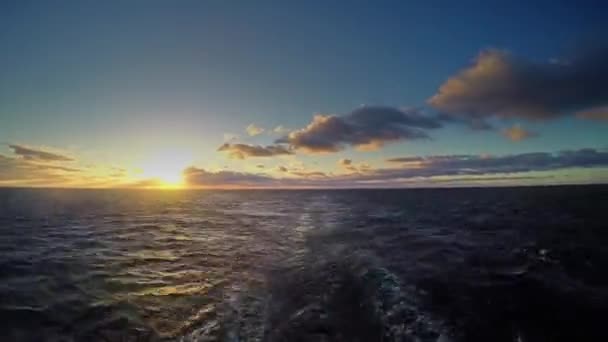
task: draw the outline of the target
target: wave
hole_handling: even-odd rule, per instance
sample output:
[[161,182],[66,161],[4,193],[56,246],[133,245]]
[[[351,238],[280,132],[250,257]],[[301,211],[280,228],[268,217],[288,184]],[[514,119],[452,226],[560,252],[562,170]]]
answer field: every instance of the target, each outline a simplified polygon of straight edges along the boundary
[[184,342],[217,340],[234,342],[267,341],[271,342],[288,341],[396,341],[445,342],[449,341],[447,329],[444,324],[423,310],[417,298],[418,294],[415,287],[402,284],[398,277],[385,268],[372,256],[359,252],[338,255],[334,251],[333,255],[314,253],[286,260],[285,266],[275,269],[269,275],[265,285],[255,288],[233,288],[232,293],[228,294],[218,322],[195,328],[191,327],[191,332],[179,339]]

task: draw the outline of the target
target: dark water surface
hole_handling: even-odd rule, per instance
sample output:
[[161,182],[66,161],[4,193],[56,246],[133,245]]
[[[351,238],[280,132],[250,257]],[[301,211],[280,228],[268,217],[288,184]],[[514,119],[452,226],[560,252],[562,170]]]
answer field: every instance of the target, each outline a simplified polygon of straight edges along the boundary
[[608,187],[602,186],[531,188],[303,191],[168,191],[0,189],[0,341],[394,341],[608,341]]

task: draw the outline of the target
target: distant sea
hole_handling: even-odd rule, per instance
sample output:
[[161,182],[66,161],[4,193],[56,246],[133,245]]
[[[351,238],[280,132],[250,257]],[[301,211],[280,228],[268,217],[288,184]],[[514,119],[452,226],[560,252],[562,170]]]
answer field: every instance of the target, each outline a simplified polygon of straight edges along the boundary
[[563,186],[555,187],[383,190],[229,191],[176,191],[0,189],[0,341],[481,341],[485,342],[580,341],[608,341],[608,186]]

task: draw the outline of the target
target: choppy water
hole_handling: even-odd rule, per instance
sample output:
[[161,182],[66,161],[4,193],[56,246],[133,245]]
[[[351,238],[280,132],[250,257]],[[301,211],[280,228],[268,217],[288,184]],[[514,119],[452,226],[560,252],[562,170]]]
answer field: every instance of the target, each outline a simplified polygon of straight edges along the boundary
[[288,191],[161,191],[1,189],[0,199],[0,340],[14,341],[398,341],[608,341],[605,321],[608,316],[608,186],[580,187],[419,190]]

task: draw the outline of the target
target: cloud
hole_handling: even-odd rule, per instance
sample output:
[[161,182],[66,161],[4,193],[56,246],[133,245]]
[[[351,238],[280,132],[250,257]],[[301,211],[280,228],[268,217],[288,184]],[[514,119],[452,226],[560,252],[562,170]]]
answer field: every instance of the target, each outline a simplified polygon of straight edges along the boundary
[[235,159],[245,159],[251,157],[267,157],[281,155],[290,155],[294,153],[291,150],[283,146],[277,145],[263,146],[257,145],[239,144],[235,144],[225,143],[219,147],[217,151],[223,152],[227,152],[230,158]]
[[361,150],[375,150],[390,142],[429,138],[426,130],[435,129],[441,127],[441,121],[437,118],[423,115],[418,109],[400,109],[391,107],[369,106],[363,106],[343,116],[317,114],[313,117],[313,121],[306,127],[292,132],[286,136],[278,140],[277,143],[288,143],[294,148],[310,153],[320,153],[335,152],[343,149],[348,146],[352,146]]
[[29,160],[43,161],[50,162],[73,161],[74,159],[70,157],[56,153],[47,151],[37,148],[27,147],[22,145],[12,144],[8,144],[9,148],[13,150],[13,153],[19,156],[24,159]]
[[352,165],[352,160],[350,159],[343,159],[345,158],[338,160],[338,164],[342,166],[348,166]]
[[[495,156],[489,155],[442,155],[395,158],[390,159],[391,163],[401,163],[396,167],[373,169],[364,163],[359,164],[357,172],[345,174],[329,174],[315,170],[292,170],[287,177],[272,177],[268,175],[229,171],[225,170],[214,172],[192,167],[185,171],[184,175],[188,183],[193,186],[214,187],[390,187],[428,185],[444,183],[460,185],[501,183],[518,180],[526,180],[531,182],[552,179],[553,175],[527,173],[536,172],[562,170],[573,168],[608,168],[608,151],[592,149],[581,149],[553,153],[545,152],[527,153]],[[356,165],[343,160],[346,166]],[[368,168],[367,172],[361,172],[361,168]],[[288,172],[285,167],[282,172]]]
[[437,184],[446,183],[457,185],[458,184],[468,185],[472,183],[475,184],[481,184],[485,183],[492,184],[499,184],[505,182],[511,182],[515,180],[520,181],[534,181],[550,179],[555,177],[551,175],[533,176],[515,176],[506,174],[508,175],[494,176],[464,177],[442,178],[438,178],[430,179],[429,182],[433,184]]
[[224,133],[223,136],[223,141],[226,142],[232,142],[238,139],[239,137],[239,135],[238,134],[230,133]]
[[[404,157],[405,164],[403,168],[393,168],[377,170],[374,175],[378,177],[387,177],[400,178],[464,175],[478,175],[502,173],[514,173],[534,171],[546,171],[577,167],[608,167],[608,152],[594,149],[581,149],[572,151],[561,151],[557,153],[539,152],[500,156],[480,155],[446,155],[421,157],[417,161],[417,167],[410,167],[408,163],[414,161],[411,157]],[[393,158],[388,161],[396,161],[400,158]]]
[[361,163],[355,164],[351,159],[347,159],[343,158],[344,159],[339,159],[337,163],[339,167],[347,171],[360,173],[358,172],[367,172],[373,169],[372,168],[368,163]]
[[123,188],[158,188],[162,187],[165,183],[160,179],[156,178],[151,178],[147,179],[139,180],[127,183],[117,184],[116,187]]
[[265,167],[266,166],[262,164],[258,164],[257,163],[256,168],[264,169]]
[[256,136],[264,132],[264,128],[259,127],[252,123],[246,127],[246,132],[251,136]]
[[[277,187],[317,187],[323,179],[329,179],[325,173],[317,171],[295,171],[290,173],[291,176],[296,176],[301,178],[288,177],[284,178],[277,178],[262,174],[249,173],[224,170],[215,172],[195,167],[190,167],[183,171],[184,178],[187,184],[194,187],[227,188],[251,187],[254,188]],[[288,172],[286,168],[284,172]]]
[[0,184],[15,185],[46,185],[46,186],[63,184],[74,179],[73,174],[80,171],[79,169],[54,165],[43,164],[26,159],[22,157],[17,158],[5,156],[0,154]]
[[503,130],[502,133],[505,137],[513,141],[518,142],[520,141],[538,136],[539,135],[535,132],[530,131],[523,128],[519,125],[515,125],[511,127]]
[[92,165],[79,166],[75,163],[76,159],[65,155],[38,148],[27,147],[22,145],[10,144],[9,146],[15,154],[9,156],[0,154],[0,186],[65,187],[88,187],[95,188],[116,186],[124,175],[126,170],[114,167],[103,167]]
[[577,117],[584,119],[600,121],[604,121],[608,122],[608,106],[603,106],[605,107],[597,107],[582,111],[577,112]]
[[83,170],[76,168],[68,167],[55,165],[33,164],[32,165],[32,166],[41,170],[55,170],[67,172],[80,172]]
[[290,132],[291,130],[284,127],[285,126],[279,125],[273,129],[273,131],[274,133],[279,134],[286,134]]
[[411,157],[405,157],[391,158],[386,160],[387,162],[392,163],[410,163],[421,162],[425,160],[423,157],[417,156],[413,156]]
[[360,163],[358,167],[359,167],[359,172],[367,172],[372,170],[373,169],[372,166],[367,163]]
[[466,116],[456,116],[451,114],[441,113],[437,114],[437,119],[442,122],[448,124],[463,124],[474,130],[479,130],[477,131],[486,130],[493,130],[495,127],[488,123],[486,119],[482,118]]
[[327,177],[327,174],[323,173],[325,172],[315,171],[291,171],[290,174],[301,177],[308,178],[319,178],[319,177],[323,178]]
[[288,172],[288,169],[286,167],[282,166],[278,166],[277,169],[280,172]]
[[443,112],[481,120],[488,117],[537,119],[548,119],[566,115],[573,111],[583,110],[608,104],[608,88],[605,84],[608,80],[608,48],[598,48],[593,51],[587,51],[578,55],[564,63],[538,63],[518,58],[507,52],[496,50],[486,50],[481,53],[472,65],[449,79],[440,86],[438,93],[428,100],[430,105]]
[[186,183],[192,186],[220,187],[231,186],[259,186],[276,184],[277,180],[268,176],[249,173],[229,171],[225,170],[214,172],[205,170],[205,169],[193,167],[188,167],[183,173]]

